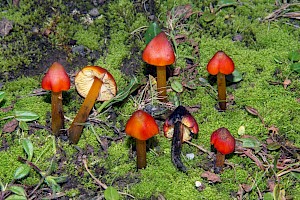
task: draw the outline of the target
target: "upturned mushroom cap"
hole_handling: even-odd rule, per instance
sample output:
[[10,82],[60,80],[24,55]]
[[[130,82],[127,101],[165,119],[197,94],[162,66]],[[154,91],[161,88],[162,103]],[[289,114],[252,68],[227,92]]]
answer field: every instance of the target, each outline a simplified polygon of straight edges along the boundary
[[159,129],[157,124],[156,123],[154,118],[149,114],[144,111],[140,110],[138,110],[134,112],[128,121],[126,125],[125,130],[126,134],[127,134],[137,139],[142,140],[147,140],[155,135],[159,133]]
[[86,97],[93,83],[95,77],[96,77],[102,81],[102,85],[100,89],[99,94],[97,98],[97,101],[104,101],[112,99],[116,94],[117,92],[117,88],[116,83],[113,77],[107,70],[102,68],[98,66],[86,66],[76,75],[75,80],[75,85],[78,92],[81,96]]
[[54,62],[48,70],[44,77],[43,78],[41,84],[42,88],[46,90],[50,90],[53,92],[57,92],[66,91],[70,89],[70,79],[64,68],[60,63],[56,62]]
[[211,136],[210,143],[215,146],[214,147],[215,149],[224,155],[229,154],[233,152],[235,148],[235,138],[230,134],[229,130],[223,127],[222,127],[213,132]]
[[208,64],[207,67],[207,71],[212,75],[217,75],[219,72],[223,74],[227,75],[231,74],[234,70],[234,63],[230,57],[226,55],[223,51],[218,51],[211,59]]
[[175,55],[172,46],[164,32],[161,32],[152,39],[145,48],[142,55],[142,59],[147,63],[151,65],[158,66],[165,66],[173,64],[175,61]]
[[191,133],[196,134],[199,132],[199,128],[197,123],[193,116],[182,106],[178,106],[169,117],[165,122],[163,126],[163,130],[165,137],[170,138],[174,137],[173,136],[174,130],[174,126],[177,121],[181,121],[181,122],[184,126],[183,141],[188,141],[192,139]]

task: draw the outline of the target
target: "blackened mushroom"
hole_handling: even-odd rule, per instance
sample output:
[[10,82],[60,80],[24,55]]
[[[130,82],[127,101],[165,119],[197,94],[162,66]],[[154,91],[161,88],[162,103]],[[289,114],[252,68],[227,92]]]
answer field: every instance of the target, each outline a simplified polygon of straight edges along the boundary
[[183,164],[180,157],[182,145],[182,143],[186,141],[190,141],[192,138],[192,134],[197,134],[199,130],[198,124],[197,123],[193,116],[187,111],[185,107],[181,106],[178,106],[164,123],[163,129],[165,137],[170,138],[172,138],[171,159],[176,168],[183,172],[187,171],[186,167]]

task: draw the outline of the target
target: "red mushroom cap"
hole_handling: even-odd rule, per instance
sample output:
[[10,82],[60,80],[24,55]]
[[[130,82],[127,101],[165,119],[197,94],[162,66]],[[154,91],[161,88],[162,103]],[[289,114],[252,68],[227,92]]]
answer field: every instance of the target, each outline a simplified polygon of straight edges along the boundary
[[173,64],[175,61],[175,55],[172,46],[164,32],[161,32],[152,39],[145,48],[142,55],[142,59],[147,63],[151,65],[158,66],[165,66]]
[[212,75],[217,75],[219,72],[223,74],[227,75],[231,74],[234,70],[234,63],[230,57],[226,55],[223,51],[218,51],[211,59],[208,64],[207,67],[207,71]]
[[125,128],[125,132],[129,135],[137,139],[142,140],[147,140],[155,135],[159,133],[159,129],[157,124],[156,124],[155,120],[151,115],[146,112],[142,110],[136,110],[138,111],[134,112],[128,121]]
[[47,90],[51,90],[53,92],[57,92],[66,91],[70,89],[70,79],[64,68],[60,63],[56,62],[54,62],[50,68],[48,70],[44,77],[43,77],[41,85],[43,89]]
[[213,132],[211,136],[210,142],[213,146],[214,144],[215,149],[224,155],[229,154],[233,152],[235,148],[235,139],[226,128],[222,127]]

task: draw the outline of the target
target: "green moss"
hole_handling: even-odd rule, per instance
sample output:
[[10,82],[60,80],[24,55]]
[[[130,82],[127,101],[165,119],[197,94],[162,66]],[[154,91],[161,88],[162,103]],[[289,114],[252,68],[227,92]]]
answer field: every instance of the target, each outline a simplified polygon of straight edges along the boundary
[[[230,105],[226,112],[221,113],[216,110],[216,83],[211,83],[214,89],[198,84],[195,90],[185,90],[180,96],[181,103],[186,106],[201,105],[200,109],[193,114],[199,124],[200,130],[198,137],[192,141],[210,150],[210,134],[219,127],[226,126],[238,139],[238,128],[242,125],[246,127],[246,134],[253,135],[263,142],[268,136],[268,131],[257,117],[246,112],[243,106],[250,106],[257,109],[268,125],[274,125],[279,128],[279,134],[291,141],[298,147],[300,146],[299,103],[298,103],[300,83],[298,74],[290,72],[287,56],[290,51],[299,50],[299,38],[300,30],[286,24],[286,19],[270,22],[263,22],[262,19],[277,8],[271,0],[259,1],[246,0],[233,7],[224,7],[217,13],[214,21],[208,23],[203,21],[202,16],[196,12],[207,10],[211,1],[199,1],[195,2],[166,0],[156,2],[156,14],[162,29],[168,31],[166,21],[168,12],[177,6],[190,3],[195,13],[188,19],[184,19],[181,26],[175,26],[172,34],[183,34],[199,45],[199,56],[195,56],[189,40],[177,45],[177,63],[170,68],[177,67],[185,68],[187,64],[186,57],[194,57],[193,62],[197,65],[198,77],[209,78],[205,67],[216,51],[223,50],[234,60],[237,70],[243,74],[243,80],[235,84],[228,84],[227,91],[234,96],[235,105]],[[228,161],[234,164],[234,170],[227,167],[221,175],[221,183],[213,184],[200,176],[204,169],[199,168],[199,164],[210,162],[206,155],[201,153],[195,147],[184,144],[182,150],[182,160],[189,169],[188,175],[178,172],[173,165],[170,158],[171,142],[161,135],[155,136],[158,146],[147,152],[148,168],[136,172],[136,158],[131,156],[131,143],[129,137],[117,142],[109,141],[110,148],[104,153],[95,135],[115,137],[113,130],[100,124],[93,127],[95,132],[89,127],[85,128],[77,147],[61,140],[57,140],[57,149],[65,153],[65,163],[60,166],[78,186],[65,192],[70,197],[76,198],[82,190],[89,191],[96,191],[98,187],[83,166],[80,159],[83,154],[87,156],[91,172],[100,180],[121,190],[125,190],[139,199],[148,199],[162,195],[167,199],[232,199],[241,184],[251,185],[255,182],[261,191],[268,190],[266,177],[271,174],[263,174],[251,159],[237,155],[227,156]],[[100,58],[94,63],[107,69],[115,77],[119,90],[127,85],[129,78],[123,75],[120,70],[126,60],[139,57],[145,45],[143,38],[143,30],[138,29],[149,24],[148,16],[140,11],[136,2],[126,0],[110,1],[98,7],[100,16],[94,19],[92,24],[85,24],[82,19],[93,5],[85,2],[76,2],[69,7],[58,2],[53,3],[54,12],[48,12],[42,5],[33,11],[34,1],[24,0],[19,8],[1,8],[0,16],[14,21],[14,30],[3,38],[3,47],[0,52],[0,72],[4,73],[17,69],[21,66],[32,66],[34,59],[38,61],[44,57],[40,48],[33,38],[41,38],[57,48],[61,48],[71,40],[76,40],[78,45],[83,45],[90,49],[100,52]],[[48,130],[36,130],[33,134],[26,132],[1,133],[10,148],[0,151],[0,157],[4,160],[0,164],[2,182],[11,182],[15,169],[21,164],[17,160],[18,156],[26,156],[18,139],[28,137],[34,142],[35,152],[33,161],[43,170],[47,170],[54,153],[52,147],[53,140]],[[22,77],[11,82],[5,82],[2,89],[7,94],[2,107],[7,107],[15,100],[13,111],[0,112],[0,118],[11,115],[14,110],[31,110],[39,115],[38,124],[45,125],[51,109],[50,94],[41,96],[30,96],[34,89],[40,88],[40,77]],[[130,98],[120,104],[112,106],[117,115],[116,127],[123,131],[125,123],[138,105]],[[72,88],[66,95],[68,99],[64,106],[66,117],[73,119],[83,100]],[[281,177],[281,186],[288,194],[296,198],[300,190],[296,179],[291,174]],[[32,36],[31,31],[32,26],[39,27],[41,32],[48,27],[55,31],[47,38],[43,36]],[[35,185],[41,176],[32,170],[29,176],[20,182],[29,185]],[[293,81],[286,90],[280,85],[271,85],[272,80],[282,82],[287,76]],[[206,187],[201,193],[194,187],[195,181],[201,181]],[[251,192],[244,196],[248,199],[258,199],[255,186]],[[197,156],[192,161],[184,158],[185,153],[193,153]],[[70,15],[74,8],[81,8],[82,14]],[[232,38],[239,33],[242,37],[242,41],[233,41]],[[107,120],[107,113],[96,116],[102,120]],[[275,63],[274,57],[280,58],[284,63]],[[144,77],[142,64],[138,76]],[[1,127],[8,121],[0,121]],[[54,169],[57,169],[58,163],[54,163]],[[70,125],[71,121],[67,121],[66,128]],[[46,6],[52,2],[44,1]],[[213,1],[213,6],[217,6],[217,2]],[[271,152],[272,157],[278,152]],[[136,51],[139,55],[131,55]],[[96,107],[101,105],[97,102]]]

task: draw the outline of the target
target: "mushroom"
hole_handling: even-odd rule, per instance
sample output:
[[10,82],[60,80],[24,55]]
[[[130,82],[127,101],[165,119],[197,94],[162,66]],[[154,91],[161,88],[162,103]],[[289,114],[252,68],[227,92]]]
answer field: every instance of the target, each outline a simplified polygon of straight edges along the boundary
[[181,171],[186,172],[187,170],[185,166],[183,164],[180,157],[182,145],[182,143],[186,141],[190,141],[192,138],[192,134],[197,134],[199,130],[198,124],[197,123],[193,116],[187,111],[185,107],[181,106],[178,106],[169,117],[165,122],[163,126],[164,135],[168,138],[172,138],[171,159],[173,163],[176,167],[178,169]]
[[146,112],[142,110],[139,110],[135,111],[127,122],[125,129],[126,134],[136,139],[136,143],[137,163],[137,169],[141,169],[146,167],[146,140],[147,140],[155,135],[159,133],[159,129],[157,124],[156,124],[155,120],[151,115]]
[[70,140],[73,144],[77,144],[79,140],[84,126],[83,123],[85,123],[88,117],[90,112],[96,101],[104,101],[112,99],[116,95],[117,89],[116,83],[112,75],[105,69],[98,66],[86,66],[76,75],[75,80],[75,85],[78,92],[81,96],[86,97],[71,125],[69,129],[69,136]]
[[218,51],[211,59],[208,64],[207,67],[207,71],[212,75],[217,75],[218,95],[219,102],[219,106],[222,111],[226,110],[226,82],[225,75],[227,75],[231,74],[234,70],[234,63],[230,57],[226,55],[223,51]]
[[64,115],[62,103],[62,91],[66,91],[70,89],[70,79],[64,68],[60,63],[56,62],[54,62],[48,70],[44,77],[43,78],[41,84],[42,88],[46,90],[51,90],[51,111],[52,123],[51,125],[52,133],[57,136],[59,135],[59,131],[64,127]]
[[217,151],[216,157],[215,168],[215,172],[218,173],[222,171],[224,164],[225,159],[225,155],[229,154],[233,152],[235,148],[235,138],[230,134],[229,130],[223,127],[222,127],[213,132],[211,136],[210,142],[214,147]]
[[157,72],[157,84],[158,96],[160,100],[164,102],[167,100],[166,93],[166,66],[169,65],[173,64],[175,61],[175,55],[172,46],[164,32],[162,32],[157,35],[148,43],[143,52],[142,57],[143,61],[144,61],[149,64],[152,65],[156,66]]

